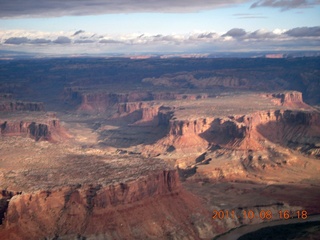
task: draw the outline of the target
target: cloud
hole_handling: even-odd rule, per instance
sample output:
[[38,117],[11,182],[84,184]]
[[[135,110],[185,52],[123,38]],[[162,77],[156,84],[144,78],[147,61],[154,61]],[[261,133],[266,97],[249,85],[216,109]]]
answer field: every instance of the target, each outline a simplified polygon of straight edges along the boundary
[[303,8],[312,7],[320,4],[320,1],[318,0],[260,0],[258,1],[257,1],[251,5],[251,8],[264,7],[280,8],[280,9],[284,11],[285,10],[300,8]]
[[83,43],[94,43],[95,41],[94,40],[86,39],[79,39],[74,41],[75,44],[80,43],[80,44]]
[[118,40],[110,39],[103,39],[98,42],[100,43],[111,44],[115,44],[124,43]]
[[243,37],[243,36],[247,34],[245,30],[243,29],[237,28],[233,28],[223,35],[222,36],[222,37],[226,37],[229,36],[235,38]]
[[257,30],[249,34],[247,38],[260,40],[263,39],[263,40],[276,38],[280,36],[276,34],[263,29],[258,29],[260,30]]
[[[194,12],[230,6],[243,3],[251,3],[253,0],[167,0],[162,0],[158,1],[152,0],[69,0],[64,1],[60,0],[55,1],[51,0],[1,0],[0,5],[0,18],[14,18],[47,17],[73,16],[86,15],[93,15],[113,13],[130,13],[153,12],[164,12],[168,13],[177,12]],[[313,7],[320,4],[320,0],[256,0],[252,3],[251,8],[266,7],[278,8],[282,10],[305,8]],[[248,15],[237,16],[239,18],[264,18],[263,16],[246,14]]]
[[6,39],[4,43],[7,44],[12,44],[16,45],[28,43],[30,40],[28,38],[24,37],[10,37],[12,38],[8,38],[7,41]]
[[67,37],[63,36],[59,36],[56,40],[53,41],[53,43],[60,44],[67,44],[71,43],[71,39]]
[[85,32],[86,31],[80,30],[76,31],[73,35],[74,36],[78,35]]
[[197,32],[182,34],[172,34],[164,35],[160,34],[154,35],[144,33],[117,35],[111,35],[107,34],[99,35],[89,32],[85,32],[74,35],[75,32],[42,32],[15,30],[0,30],[0,49],[9,50],[16,49],[23,50],[48,52],[59,53],[67,53],[73,51],[76,53],[98,53],[103,51],[124,53],[125,52],[137,52],[141,53],[146,52],[188,52],[233,51],[258,51],[282,49],[289,50],[297,50],[301,49],[316,50],[320,51],[320,25],[313,27],[304,27],[289,29],[275,29],[271,31],[264,29],[259,29],[255,31],[247,31],[241,28],[233,28],[223,34],[212,32]]
[[158,12],[194,12],[202,10],[212,9],[242,3],[249,2],[249,0],[196,0],[198,1],[190,0],[162,0],[160,1],[148,0],[81,0],[83,1],[75,0],[59,1],[47,0],[2,0],[0,4],[0,18],[21,17],[48,17],[74,15],[91,15],[111,13]]
[[217,37],[217,34],[212,32],[208,32],[210,33],[202,33],[197,36],[198,39],[211,39]]
[[254,14],[241,13],[237,14],[234,14],[232,15],[239,19],[263,19],[267,18],[267,17],[260,14]]
[[320,37],[320,27],[301,27],[297,28],[294,28],[285,32],[285,34],[286,34],[293,37]]
[[53,41],[46,39],[42,38],[38,38],[36,39],[30,40],[29,43],[34,44],[47,44],[52,42]]

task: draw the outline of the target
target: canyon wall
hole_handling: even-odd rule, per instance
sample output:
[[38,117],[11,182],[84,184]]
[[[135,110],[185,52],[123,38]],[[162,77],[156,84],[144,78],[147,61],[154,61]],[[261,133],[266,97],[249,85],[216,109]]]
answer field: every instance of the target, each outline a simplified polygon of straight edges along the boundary
[[18,136],[29,137],[37,141],[41,140],[54,141],[58,140],[60,136],[64,131],[60,125],[60,121],[57,119],[52,119],[39,123],[33,121],[29,121],[3,120],[0,119],[0,136]]
[[166,147],[172,146],[176,149],[183,148],[200,147],[205,148],[211,145],[218,145],[227,148],[249,150],[258,150],[263,148],[259,142],[264,139],[287,146],[290,143],[295,143],[308,144],[317,149],[320,143],[318,137],[320,134],[320,116],[319,112],[311,111],[275,110],[273,111],[263,111],[247,115],[215,118],[202,118],[194,120],[169,120],[169,132],[166,137],[158,141],[157,145],[162,145]]
[[302,93],[297,91],[292,91],[288,92],[284,92],[272,94],[271,97],[275,99],[272,100],[278,105],[279,105],[292,108],[293,107],[304,108],[311,109],[311,107],[309,105],[305,104],[303,100]]
[[[307,112],[303,111],[296,111],[286,110],[282,111],[278,110],[271,113],[269,112],[265,114],[255,114],[260,115],[259,117],[255,116],[253,120],[255,129],[259,134],[270,141],[299,151],[308,155],[311,155],[315,157],[320,157],[320,112],[311,111]],[[267,119],[270,121],[263,121],[260,119]]]
[[237,148],[241,147],[240,143],[244,141],[250,129],[243,123],[231,118],[211,118],[202,118],[191,120],[169,120],[169,128],[167,136],[156,143],[159,146],[163,145],[167,148],[173,147],[176,149],[181,149],[193,151],[196,149],[203,151],[209,147],[209,145],[221,145],[225,147],[230,146]]
[[64,94],[65,96],[65,101],[77,107],[78,111],[91,112],[105,112],[109,108],[115,105],[123,103],[134,102],[148,101],[175,100],[192,100],[203,99],[208,98],[208,94],[181,94],[174,92],[136,92],[122,93],[100,92],[89,92],[82,88],[72,87],[74,88],[65,88]]
[[123,103],[118,104],[118,108],[117,113],[112,118],[126,118],[128,122],[132,125],[141,126],[151,126],[168,125],[170,119],[173,113],[173,109],[153,102],[129,102]]
[[[179,177],[176,170],[164,170],[151,173],[132,182],[103,186],[99,185],[77,186],[67,186],[57,189],[17,195],[11,198],[8,207],[3,224],[0,229],[1,235],[8,239],[40,239],[46,238],[76,239],[80,237],[91,237],[107,239],[166,239],[171,236],[178,238],[198,239],[200,235],[207,237],[212,237],[213,233],[209,214],[208,219],[204,220],[199,217],[201,212],[201,205],[198,199],[192,195],[188,195],[180,186]],[[193,220],[193,225],[189,223]]]
[[169,149],[171,145],[176,149],[185,149],[194,150],[194,148],[207,148],[208,142],[199,136],[207,130],[210,126],[211,119],[204,119],[200,118],[195,120],[170,120],[169,125],[169,133],[165,139],[161,139],[159,143],[166,145]]

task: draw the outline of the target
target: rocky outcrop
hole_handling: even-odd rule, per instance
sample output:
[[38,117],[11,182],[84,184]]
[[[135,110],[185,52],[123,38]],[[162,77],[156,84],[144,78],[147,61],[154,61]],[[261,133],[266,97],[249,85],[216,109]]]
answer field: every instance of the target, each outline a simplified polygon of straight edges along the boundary
[[201,134],[205,132],[210,126],[211,120],[207,119],[185,120],[177,120],[171,119],[169,122],[168,133],[165,137],[159,140],[155,145],[156,147],[153,149],[158,149],[161,151],[165,151],[170,152],[174,150],[193,151],[197,150],[198,151],[204,151],[208,147],[208,143],[205,139],[201,137]]
[[122,103],[132,101],[136,101],[149,100],[149,94],[145,93],[138,94],[136,93],[125,94],[119,93],[108,93],[102,92],[104,93],[86,93],[82,94],[82,99],[81,104],[78,110],[87,111],[93,111],[104,112],[110,107],[118,103]]
[[13,192],[6,190],[1,190],[0,193],[0,226],[2,225],[5,215],[7,211],[10,199],[14,196],[17,195],[21,194],[21,192]]
[[117,118],[125,117],[131,124],[138,126],[151,126],[168,125],[170,119],[173,113],[172,108],[164,106],[160,104],[157,104],[153,102],[130,102],[118,104],[118,108],[117,113],[112,117]]
[[[105,186],[99,185],[71,186],[53,190],[45,190],[32,193],[26,193],[13,197],[10,201],[4,220],[3,227],[0,231],[1,235],[9,239],[17,239],[26,238],[30,239],[47,238],[63,238],[74,239],[81,237],[99,237],[105,239],[113,238],[118,239],[134,239],[165,238],[169,236],[198,238],[201,231],[206,231],[208,237],[213,237],[212,228],[209,215],[207,221],[201,223],[198,215],[201,207],[198,200],[193,195],[187,195],[181,188],[178,174],[176,170],[165,170],[155,172],[131,182]],[[192,221],[193,225],[184,223]]]
[[[320,113],[312,111],[307,112],[303,111],[296,111],[286,110],[282,111],[278,110],[273,112],[269,112],[265,114],[259,114],[259,117],[255,117],[256,121],[254,124],[256,131],[260,134],[265,138],[271,141],[300,151],[309,155],[313,155],[320,158],[320,142],[319,138],[320,134]],[[268,119],[268,121],[263,121],[260,119]]]
[[[297,91],[286,91],[288,92],[284,92],[272,94],[271,97],[276,99],[273,99],[273,102],[280,106],[283,106],[292,108],[302,108],[311,109],[311,107],[303,102],[303,100],[302,93]],[[270,96],[270,95],[266,95],[269,96]]]
[[247,174],[258,171],[267,171],[279,168],[297,161],[295,157],[301,154],[311,156],[314,158],[320,158],[320,113],[313,111],[273,110],[257,112],[253,114],[215,118],[198,119],[193,121],[187,120],[171,120],[168,134],[163,138],[159,140],[150,148],[148,153],[153,155],[162,154],[172,156],[178,156],[176,163],[179,167],[179,171],[180,175],[183,179],[187,178],[197,181],[206,181],[205,179],[214,179],[218,181],[225,179],[247,178]]
[[[118,104],[125,103],[147,101],[174,100],[195,100],[208,98],[208,94],[181,94],[174,92],[136,92],[122,93],[100,92],[91,92],[83,88],[65,88],[65,101],[69,102],[74,105],[76,105],[78,110],[88,112],[105,112],[109,108]],[[124,111],[127,112],[127,110]]]
[[37,141],[42,140],[53,141],[57,141],[61,137],[66,136],[65,130],[60,126],[60,121],[57,119],[49,119],[45,121],[40,123],[33,121],[27,121],[5,120],[0,120],[0,136],[18,136],[29,137]]
[[7,112],[24,111],[28,111],[37,112],[44,111],[44,104],[41,102],[34,102],[22,101],[18,101],[14,99],[11,93],[0,93],[0,112]]
[[205,149],[209,146],[221,146],[225,148],[249,150],[258,150],[264,147],[259,143],[267,139],[273,142],[287,146],[294,143],[308,144],[309,148],[313,146],[314,155],[316,155],[320,144],[318,136],[320,135],[320,116],[319,112],[309,111],[274,110],[276,111],[265,111],[247,115],[215,118],[209,118],[192,120],[170,120],[168,133],[166,137],[158,141],[156,145],[166,148],[183,149],[183,148],[195,151],[195,149]]
[[[320,134],[320,116],[318,112],[293,111],[289,110],[277,110],[273,111],[259,112],[253,114],[237,117],[237,116],[223,123],[220,129],[220,136],[226,137],[227,141],[221,142],[213,141],[217,144],[223,143],[238,148],[255,150],[263,148],[259,142],[266,138],[272,142],[281,144],[287,146],[290,141],[302,141],[311,143],[316,141],[316,136]],[[219,129],[219,127],[211,127],[211,131],[215,129]]]
[[32,102],[14,101],[0,101],[0,112],[3,111],[44,111],[44,104],[40,102]]
[[[190,121],[191,120],[174,120],[170,121],[170,129],[165,141],[161,140],[159,141],[169,146],[173,145],[176,149],[183,148],[191,148],[205,149],[211,145],[215,145],[240,149],[253,147],[251,139],[251,128],[250,123],[246,124],[243,119],[245,118],[244,116],[235,118],[234,117],[218,118],[202,118]],[[250,138],[250,145],[248,141]]]

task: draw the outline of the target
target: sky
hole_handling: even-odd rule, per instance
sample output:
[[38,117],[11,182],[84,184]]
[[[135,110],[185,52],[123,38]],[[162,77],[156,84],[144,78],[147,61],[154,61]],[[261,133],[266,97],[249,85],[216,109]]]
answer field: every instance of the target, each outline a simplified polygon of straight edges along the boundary
[[226,52],[271,51],[320,50],[320,0],[196,0],[79,0],[0,0],[0,50],[53,54],[89,54],[112,53],[135,54],[160,53],[203,53]]

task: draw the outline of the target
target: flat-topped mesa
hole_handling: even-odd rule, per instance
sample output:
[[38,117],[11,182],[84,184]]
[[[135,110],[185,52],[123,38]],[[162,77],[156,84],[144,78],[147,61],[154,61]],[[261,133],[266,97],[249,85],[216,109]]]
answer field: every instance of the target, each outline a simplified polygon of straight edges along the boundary
[[65,95],[65,101],[66,101],[76,106],[79,111],[90,112],[106,112],[109,108],[121,103],[134,102],[148,101],[183,100],[195,100],[208,98],[208,94],[182,94],[174,92],[149,92],[151,91],[139,92],[135,91],[126,93],[119,93],[100,91],[95,91],[86,89],[84,88],[70,87],[65,89],[64,93]]
[[212,118],[202,118],[194,120],[170,120],[168,134],[164,138],[159,140],[156,144],[158,148],[162,146],[162,148],[187,149],[190,151],[195,151],[195,149],[205,149],[210,145],[218,145],[225,148],[248,150],[258,150],[263,148],[260,142],[266,138],[276,143],[282,144],[287,146],[290,142],[306,144],[318,146],[320,143],[317,139],[320,134],[320,116],[319,112],[283,110],[274,110],[272,111],[262,111],[247,115]]
[[122,103],[118,104],[118,108],[117,113],[112,117],[114,118],[125,117],[132,125],[147,126],[151,126],[168,125],[169,121],[172,116],[172,108],[168,107],[163,106],[163,105],[152,102],[128,102],[126,103]]
[[[232,146],[242,149],[250,149],[254,150],[264,148],[259,144],[260,140],[267,138],[273,142],[287,145],[290,141],[299,142],[303,142],[312,144],[320,134],[320,116],[319,112],[302,111],[296,110],[276,110],[272,111],[262,111],[247,115],[231,117],[231,119],[226,121],[221,125],[216,127],[216,129],[220,129],[220,144],[224,136],[230,140],[225,142],[229,144],[231,143],[236,144]],[[209,132],[214,133],[214,121]],[[208,132],[205,138],[210,139],[210,135]]]
[[103,112],[107,110],[108,108],[120,103],[138,102],[145,101],[155,101],[153,100],[159,101],[164,100],[162,101],[171,100],[191,100],[204,99],[209,96],[206,94],[180,94],[172,92],[132,92],[128,93],[91,93],[82,95],[82,103],[78,110],[83,110]]
[[253,150],[257,150],[265,148],[261,144],[261,140],[267,139],[272,142],[287,146],[293,142],[297,145],[308,145],[309,154],[317,155],[318,151],[316,145],[319,144],[318,137],[320,134],[320,114],[317,112],[302,111],[282,110],[275,110],[273,111],[266,111],[258,112],[248,115],[229,117],[231,118],[222,120],[217,119],[213,121],[209,130],[202,135],[206,140],[212,144],[218,144],[225,147],[231,147],[236,149]]
[[171,135],[181,136],[186,135],[198,135],[202,133],[207,130],[210,126],[207,119],[197,119],[193,120],[171,120],[169,124],[170,124],[170,128],[169,133]]
[[303,102],[303,100],[302,93],[297,91],[285,91],[287,92],[275,93],[271,95],[274,98],[278,99],[280,101],[274,101],[276,104],[287,107],[309,108],[311,108],[310,106]]
[[18,121],[10,118],[6,119],[7,118],[0,119],[0,136],[19,136],[32,138],[36,141],[44,140],[47,141],[58,141],[64,138],[69,137],[65,130],[60,124],[59,119],[55,118],[55,116],[50,114],[40,119],[33,119],[33,120],[29,118],[25,119],[22,116],[22,120]]
[[[89,185],[67,186],[52,190],[44,190],[31,193],[24,193],[11,198],[9,204],[2,227],[0,231],[1,235],[9,239],[29,238],[33,239],[40,238],[67,237],[74,238],[79,235],[88,237],[100,235],[107,239],[112,236],[117,236],[117,239],[126,239],[132,237],[135,231],[135,226],[138,222],[141,228],[134,238],[147,240],[150,236],[162,238],[170,228],[179,226],[179,234],[183,233],[196,238],[199,234],[197,230],[197,226],[184,228],[184,224],[180,224],[182,219],[186,220],[188,216],[200,210],[201,205],[195,197],[186,193],[181,187],[177,170],[160,170],[155,172],[150,172],[147,176],[139,178],[130,182],[110,185]],[[172,220],[163,225],[163,221],[168,217]]]
[[210,126],[210,120],[206,119],[184,120],[177,120],[171,119],[169,122],[169,128],[168,133],[165,137],[161,139],[156,143],[155,142],[156,148],[154,149],[161,149],[169,151],[172,149],[187,151],[193,151],[197,148],[197,151],[203,151],[208,147],[208,143],[205,139],[201,137],[201,134],[207,130]]
[[44,111],[44,104],[41,102],[33,102],[15,101],[9,101],[5,100],[7,101],[0,101],[0,112],[7,111],[7,112],[16,111]]
[[37,141],[42,140],[50,140],[52,139],[51,135],[53,127],[54,128],[59,128],[59,122],[55,120],[53,120],[45,124],[33,122],[26,122],[22,121],[18,122],[11,122],[5,121],[1,123],[0,122],[1,131],[1,135],[4,136],[20,136],[29,137]]
[[320,143],[319,139],[320,133],[320,113],[315,111],[302,111],[280,110],[275,111],[262,114],[254,116],[254,126],[255,130],[265,138],[273,142],[293,148],[303,152],[309,155],[320,156]]
[[226,147],[231,146],[234,148],[242,148],[241,144],[248,135],[249,129],[244,123],[238,122],[236,119],[224,117],[226,118],[202,118],[194,120],[174,120],[170,121],[170,128],[168,136],[168,139],[172,139],[172,145],[176,148],[184,147],[201,146],[205,148],[212,144],[217,145],[221,145]]
[[138,111],[144,108],[149,107],[153,107],[154,104],[150,103],[136,102],[128,102],[126,103],[119,103],[117,106],[117,112],[114,117],[118,117],[130,114],[136,111]]
[[270,122],[274,122],[286,124],[291,124],[302,125],[310,127],[320,126],[320,113],[316,111],[283,110],[274,110],[272,111],[265,111],[259,112],[246,116],[243,117],[243,122],[253,127],[256,127],[262,124],[265,124]]
[[152,100],[151,94],[149,93],[112,93],[98,92],[95,92],[91,93],[84,93],[80,96],[82,97],[81,104],[78,109],[79,111],[104,112],[108,110],[108,108],[109,108],[119,103],[133,102],[137,101],[141,101]]

